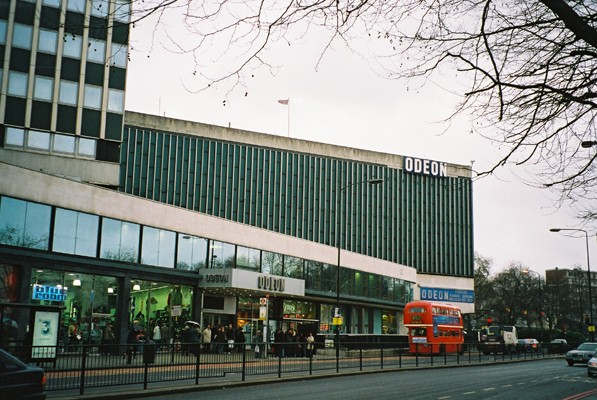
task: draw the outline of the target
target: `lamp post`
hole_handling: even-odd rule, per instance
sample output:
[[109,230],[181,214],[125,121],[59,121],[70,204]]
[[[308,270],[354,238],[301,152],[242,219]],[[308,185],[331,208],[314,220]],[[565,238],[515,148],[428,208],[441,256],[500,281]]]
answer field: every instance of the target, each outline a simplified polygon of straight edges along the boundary
[[594,335],[593,312],[592,300],[591,277],[590,267],[589,252],[589,236],[587,231],[582,229],[568,228],[551,228],[550,230],[551,232],[570,231],[584,232],[586,240],[587,271],[588,285],[589,307],[589,326],[588,326],[590,341],[594,341]]
[[[340,307],[340,281],[341,259],[341,221],[340,223],[341,217],[339,214],[336,219],[336,233],[337,255],[336,299],[336,304],[333,318],[340,317],[339,313]],[[383,183],[384,180],[380,178],[373,178],[373,179],[355,182],[344,186],[339,189],[337,197],[337,202],[336,213],[341,213],[341,202],[342,196],[345,190],[353,186],[362,184],[377,185]],[[336,363],[336,370],[339,371],[339,359],[340,337],[340,324],[336,324],[335,333]]]

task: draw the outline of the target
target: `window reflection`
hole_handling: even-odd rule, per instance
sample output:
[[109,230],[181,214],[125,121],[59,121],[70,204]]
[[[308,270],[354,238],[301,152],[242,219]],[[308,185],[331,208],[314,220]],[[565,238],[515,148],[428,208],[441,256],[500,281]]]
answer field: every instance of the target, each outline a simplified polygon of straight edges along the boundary
[[57,208],[55,215],[55,225],[53,239],[53,251],[92,257],[96,257],[97,243],[97,235],[99,223],[99,217],[84,213]]
[[284,276],[292,278],[303,279],[303,260],[300,258],[288,256],[284,256]]
[[27,147],[31,149],[44,150],[49,150],[50,146],[50,136],[49,132],[29,131],[27,137]]
[[174,268],[175,240],[175,232],[148,227],[143,227],[142,251],[141,256],[141,263],[151,265]]
[[56,54],[57,40],[57,32],[43,29],[39,29],[39,38],[38,51],[52,54]]
[[31,26],[25,25],[19,23],[15,23],[13,31],[13,38],[12,45],[15,47],[31,50],[32,34],[33,31]]
[[82,38],[81,36],[69,33],[65,33],[64,43],[63,48],[63,55],[70,58],[79,59],[81,58],[82,50]]
[[138,249],[140,234],[140,226],[136,224],[105,218],[102,221],[101,245],[100,254],[101,258],[131,262],[138,262]]
[[182,234],[178,234],[177,268],[187,270],[197,270],[200,268],[205,268],[207,258],[208,246],[208,240],[203,238]]
[[234,268],[234,262],[235,246],[231,244],[223,242],[216,241],[212,241],[210,248],[210,268]]
[[283,256],[280,254],[270,252],[262,251],[262,272],[268,274],[274,275],[283,276]]
[[237,246],[236,265],[237,268],[259,271],[260,263],[260,251],[256,249],[249,248],[241,246]]
[[0,244],[30,248],[48,250],[48,244],[51,213],[51,207],[35,203],[23,201],[7,197],[0,197]]

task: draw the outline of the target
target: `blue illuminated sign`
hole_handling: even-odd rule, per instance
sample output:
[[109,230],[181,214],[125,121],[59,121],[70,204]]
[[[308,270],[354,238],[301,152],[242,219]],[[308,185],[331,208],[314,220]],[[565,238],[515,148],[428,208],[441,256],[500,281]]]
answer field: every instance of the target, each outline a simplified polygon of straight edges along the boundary
[[49,301],[64,302],[67,296],[67,289],[58,286],[54,286],[34,284],[33,286],[32,299],[35,300],[42,300]]
[[474,303],[474,291],[470,290],[450,289],[438,288],[434,288],[420,287],[420,299],[430,301],[449,302],[470,303]]

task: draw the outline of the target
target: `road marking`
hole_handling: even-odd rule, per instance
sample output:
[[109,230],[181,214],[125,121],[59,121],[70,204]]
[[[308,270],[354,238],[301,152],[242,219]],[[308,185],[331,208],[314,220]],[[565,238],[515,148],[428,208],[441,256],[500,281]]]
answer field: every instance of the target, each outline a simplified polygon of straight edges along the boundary
[[451,398],[451,396],[442,396],[444,397],[439,397],[438,400],[447,399]]
[[503,388],[511,387],[514,385],[510,384],[508,384],[500,386]]
[[495,390],[495,388],[485,388],[484,391],[490,391]]
[[470,392],[465,392],[461,394],[466,395],[476,394],[476,391],[472,391]]

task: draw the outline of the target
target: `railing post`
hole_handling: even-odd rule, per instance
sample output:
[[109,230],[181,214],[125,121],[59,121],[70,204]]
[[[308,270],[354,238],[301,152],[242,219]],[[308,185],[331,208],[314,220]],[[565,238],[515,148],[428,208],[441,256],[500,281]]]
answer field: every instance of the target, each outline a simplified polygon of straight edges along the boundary
[[363,369],[363,351],[361,347],[359,354],[359,361],[360,371],[364,370]]
[[420,366],[419,365],[419,351],[418,346],[419,348],[419,343],[416,343],[415,346],[415,355],[416,367]]
[[143,350],[144,354],[143,352],[144,369],[143,389],[146,390],[148,385],[148,371],[149,361],[149,357],[145,352],[149,351],[148,350],[147,345]]
[[399,368],[402,368],[402,348],[400,345],[399,350]]
[[382,346],[380,349],[381,361],[380,359],[381,368],[383,371],[384,365],[384,350]]
[[199,382],[200,368],[201,348],[198,348],[197,350],[195,366],[195,384],[197,385]]
[[86,345],[82,345],[81,369],[80,384],[79,392],[81,396],[82,395],[84,394],[85,380],[86,365],[87,349]]
[[246,360],[246,347],[244,343],[241,344],[242,348],[242,366],[241,379],[244,383],[245,380],[245,376]]
[[278,378],[282,378],[281,377],[282,361],[281,352],[278,358]]

